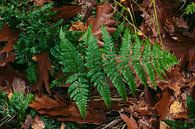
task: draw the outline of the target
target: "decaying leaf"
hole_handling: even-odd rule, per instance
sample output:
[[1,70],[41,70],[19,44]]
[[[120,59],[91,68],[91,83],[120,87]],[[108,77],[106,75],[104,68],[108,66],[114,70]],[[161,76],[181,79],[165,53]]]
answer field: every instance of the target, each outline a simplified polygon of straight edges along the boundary
[[9,24],[4,24],[3,28],[0,30],[0,42],[8,42],[6,44],[1,51],[2,52],[11,52],[13,50],[13,46],[16,42],[18,38],[18,33],[17,32],[13,32],[8,25]]
[[44,85],[48,93],[51,94],[49,86],[49,74],[48,72],[52,73],[52,70],[48,54],[46,51],[45,53],[43,53],[36,55],[35,56],[37,60],[39,73],[39,79],[38,83],[37,83],[35,88],[37,88],[39,92],[40,92],[42,84],[44,83]]
[[158,113],[160,117],[160,120],[162,120],[166,119],[167,115],[168,116],[171,103],[173,102],[173,95],[172,97],[171,93],[169,89],[166,89],[162,91],[162,97],[158,103],[156,104],[156,108]]
[[175,68],[173,69],[169,72],[167,72],[165,77],[163,81],[160,81],[158,87],[162,89],[160,90],[163,90],[167,88],[167,87],[174,91],[176,96],[178,96],[180,93],[181,92],[180,89],[181,86],[180,86],[184,81],[184,75],[181,73],[179,68]]
[[96,11],[96,16],[94,17],[89,18],[88,21],[88,25],[91,24],[92,24],[92,31],[94,35],[95,36],[96,36],[98,40],[98,44],[99,46],[103,46],[103,42],[101,40],[102,37],[101,30],[102,25],[105,25],[107,29],[107,30],[109,33],[113,33],[116,29],[114,26],[116,25],[116,21],[112,19],[113,15],[112,12],[113,10],[110,4],[105,4],[107,3],[100,5],[97,6]]
[[33,129],[44,129],[45,128],[45,124],[44,123],[40,118],[41,117],[37,116],[34,118],[34,120],[31,126],[32,128]]
[[[59,100],[53,99],[47,96],[37,96],[36,98],[35,96],[35,101],[33,101],[30,105],[30,107],[35,109],[36,110],[41,114],[51,116],[56,118],[57,120],[62,121],[72,121],[80,123],[90,123],[99,124],[105,121],[105,115],[104,110],[98,109],[95,108],[99,106],[98,102],[97,104],[96,102],[96,107],[91,107],[89,102],[86,118],[87,119],[82,119],[76,105],[75,104],[70,102],[66,103],[65,103],[61,100]],[[99,108],[101,108],[100,106]]]
[[127,124],[128,129],[139,129],[137,124],[135,120],[132,116],[130,117],[129,117],[124,114],[121,114],[120,112],[120,116],[123,121]]
[[57,13],[56,17],[55,15],[53,19],[56,20],[62,19],[67,20],[74,17],[75,16],[81,11],[82,7],[81,5],[63,5],[62,7],[58,8],[53,8],[52,10],[56,11]]

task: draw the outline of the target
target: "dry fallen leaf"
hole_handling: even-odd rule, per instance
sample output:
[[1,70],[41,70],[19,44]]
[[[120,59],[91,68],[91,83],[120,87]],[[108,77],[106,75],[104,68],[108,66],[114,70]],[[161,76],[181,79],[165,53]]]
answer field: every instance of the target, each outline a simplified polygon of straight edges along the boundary
[[37,116],[34,118],[34,120],[31,126],[32,129],[44,129],[45,128],[45,124],[44,123],[40,118],[41,117]]
[[130,118],[124,114],[120,113],[120,116],[123,121],[127,124],[128,129],[139,129],[137,124],[135,120],[132,116]]
[[92,24],[92,31],[94,35],[98,40],[98,44],[99,46],[103,46],[103,42],[101,40],[102,37],[101,30],[102,25],[105,25],[107,29],[107,30],[109,33],[113,33],[116,29],[114,26],[116,25],[116,21],[112,19],[113,15],[112,12],[113,10],[110,4],[105,4],[107,3],[99,5],[98,5],[96,9],[96,15],[95,17],[91,17],[88,19],[88,23],[86,24]]
[[49,94],[51,94],[49,86],[49,73],[48,73],[49,71],[52,75],[52,68],[50,62],[48,53],[40,53],[42,54],[35,55],[36,59],[37,59],[39,74],[39,80],[37,84],[35,85],[35,89],[38,89],[39,93],[41,91],[41,87],[44,82],[44,84],[45,88]]
[[175,68],[173,69],[169,72],[166,73],[166,78],[165,76],[164,80],[159,82],[158,87],[162,90],[167,89],[165,88],[169,88],[175,92],[175,96],[177,96],[181,93],[180,88],[180,86],[184,80],[184,75],[181,73],[179,68]]
[[167,119],[165,118],[167,117],[169,113],[169,109],[171,104],[173,100],[173,96],[172,96],[170,91],[168,88],[162,91],[162,97],[158,103],[156,105],[156,109],[160,117],[160,121],[161,120]]
[[[106,117],[105,116],[105,112],[101,108],[103,107],[99,107],[97,106],[101,105],[96,102],[96,105],[90,106],[91,105],[89,102],[87,112],[86,119],[82,119],[80,115],[79,111],[77,107],[74,103],[69,102],[65,102],[62,100],[54,99],[48,96],[44,95],[45,96],[36,96],[34,101],[30,104],[30,107],[35,109],[35,110],[41,114],[51,116],[56,118],[57,120],[62,121],[72,121],[80,123],[88,123],[99,124],[105,121]],[[104,106],[103,108],[104,109]]]

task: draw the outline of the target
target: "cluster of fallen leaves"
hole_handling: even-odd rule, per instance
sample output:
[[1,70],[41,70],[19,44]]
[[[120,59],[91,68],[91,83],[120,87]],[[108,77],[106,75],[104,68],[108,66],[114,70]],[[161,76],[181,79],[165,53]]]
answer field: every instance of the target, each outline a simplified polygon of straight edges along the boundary
[[[168,129],[168,126],[162,121],[168,119],[187,119],[186,97],[190,95],[194,98],[195,84],[195,80],[193,73],[195,70],[195,29],[191,32],[189,31],[189,27],[186,21],[176,13],[179,7],[176,3],[172,3],[165,0],[156,0],[156,9],[159,23],[158,27],[154,15],[155,11],[150,0],[145,0],[141,3],[135,3],[135,1],[128,1],[122,0],[121,3],[128,9],[140,12],[141,10],[143,20],[141,25],[138,28],[142,33],[153,41],[160,41],[162,39],[164,48],[168,49],[176,55],[180,60],[180,64],[170,71],[166,73],[166,76],[163,81],[159,80],[158,85],[160,92],[149,89],[143,89],[143,86],[138,87],[138,93],[136,97],[130,97],[125,103],[118,98],[115,98],[110,109],[106,108],[102,100],[101,99],[93,97],[89,103],[86,119],[81,119],[78,109],[73,102],[70,102],[68,96],[64,92],[67,87],[58,88],[51,90],[49,88],[49,74],[53,74],[49,58],[48,53],[42,53],[34,56],[33,59],[37,61],[38,67],[39,79],[36,85],[34,86],[33,91],[39,91],[39,95],[35,95],[35,99],[29,106],[42,114],[62,122],[67,121],[100,125],[101,128],[123,127],[127,126],[130,129],[154,129],[158,128],[163,129]],[[65,5],[61,7],[52,9],[57,10],[57,14],[53,20],[62,18],[66,20],[73,17],[79,13],[84,15],[83,17],[86,19],[86,23],[78,22],[73,23],[70,28],[70,31],[78,30],[81,31],[85,31],[88,25],[92,23],[93,29],[93,33],[98,39],[98,44],[100,47],[104,45],[101,38],[101,26],[105,25],[109,33],[113,33],[116,29],[117,22],[113,19],[113,9],[114,4],[110,4],[106,3],[98,5],[95,0],[75,0],[79,5]],[[0,32],[0,43],[7,42],[0,51],[0,91],[12,92],[16,91],[29,92],[30,88],[25,83],[26,77],[18,71],[12,67],[11,63],[15,61],[15,55],[13,47],[17,40],[19,32],[14,32],[6,23]],[[22,128],[28,129],[30,126],[34,129],[43,129],[45,125],[38,115],[34,119],[28,114]],[[34,5],[41,6],[48,2],[52,2],[52,0],[34,0]],[[113,112],[117,112],[118,114],[116,118],[107,116]],[[49,95],[40,94],[43,86]],[[96,15],[92,16],[92,11],[95,7],[96,11]],[[155,96],[151,94],[151,90],[155,92]],[[65,124],[62,124],[61,129],[65,128]],[[158,31],[160,31],[160,35],[159,37]]]

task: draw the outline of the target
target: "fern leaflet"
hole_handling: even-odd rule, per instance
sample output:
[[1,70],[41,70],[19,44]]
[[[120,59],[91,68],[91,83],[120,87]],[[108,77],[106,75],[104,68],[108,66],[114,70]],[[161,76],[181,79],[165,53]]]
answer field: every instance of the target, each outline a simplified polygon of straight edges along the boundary
[[85,64],[88,68],[89,69],[88,73],[88,77],[91,78],[91,82],[94,83],[95,86],[97,86],[97,89],[100,94],[102,97],[107,107],[109,107],[111,106],[111,102],[110,91],[108,83],[105,77],[105,75],[103,71],[102,65],[103,65],[101,57],[97,43],[97,39],[92,35],[91,26],[90,26],[87,31],[86,34],[87,34],[86,43],[88,46],[86,54],[86,64]]
[[116,52],[114,47],[114,43],[111,37],[107,31],[105,27],[102,27],[102,38],[104,42],[104,46],[103,50],[104,48],[103,54],[104,58],[103,56],[104,70],[105,72],[111,80],[114,85],[117,89],[117,90],[122,98],[125,99],[127,98],[127,95],[125,85],[123,81],[123,79],[121,75],[119,73],[117,69],[117,64],[115,60],[116,56]]

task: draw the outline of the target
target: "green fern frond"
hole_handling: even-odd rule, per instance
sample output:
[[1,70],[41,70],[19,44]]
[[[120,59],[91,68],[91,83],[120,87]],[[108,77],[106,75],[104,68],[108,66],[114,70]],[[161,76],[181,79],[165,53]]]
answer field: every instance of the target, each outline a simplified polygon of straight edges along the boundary
[[60,44],[61,56],[61,60],[60,65],[61,63],[64,67],[63,72],[70,73],[75,73],[83,71],[84,67],[84,63],[82,57],[76,49],[74,45],[70,43],[68,39],[66,38],[65,34],[62,29],[61,27],[60,33],[60,37],[61,41]]
[[31,84],[37,82],[38,78],[37,68],[35,63],[34,62],[30,62],[32,63],[29,63],[29,65],[26,71],[26,75],[28,80]]
[[150,40],[146,40],[145,45],[144,43],[144,47],[143,56],[142,63],[145,69],[146,73],[148,73],[149,78],[151,82],[153,85],[154,86],[156,86],[155,77],[155,73],[154,69],[151,64],[152,64],[151,60],[152,56],[151,58],[151,53],[152,49],[151,51],[151,45],[149,41]]
[[160,77],[162,78],[162,75],[165,75],[165,71],[169,70],[169,68],[170,68],[176,64],[178,64],[178,60],[177,59],[174,55],[169,52],[165,50],[162,50],[159,45],[155,44],[152,46],[149,41],[150,40],[146,40],[144,44],[143,43],[138,36],[139,35],[133,35],[127,30],[125,30],[125,32],[123,36],[123,39],[120,51],[120,59],[119,63],[117,67],[118,69],[122,74],[133,94],[135,94],[136,86],[135,81],[135,77],[132,70],[134,70],[136,75],[137,75],[142,83],[146,86],[148,85],[146,76],[148,76],[153,86],[157,86],[155,81],[156,77],[156,74]]
[[147,82],[147,78],[146,78],[144,69],[141,64],[140,61],[141,56],[142,52],[141,50],[143,43],[144,42],[140,40],[137,34],[134,35],[134,40],[135,42],[132,47],[132,53],[131,58],[133,67],[136,73],[139,77],[142,83],[146,86],[148,85]]
[[122,75],[123,73],[124,78],[129,86],[129,87],[131,90],[133,94],[134,95],[135,95],[136,89],[135,78],[132,71],[131,70],[129,64],[129,59],[131,47],[130,45],[132,42],[132,36],[127,28],[124,33],[124,35],[121,46],[120,53],[121,61],[118,66],[118,70],[121,70]]
[[100,52],[97,44],[97,40],[92,34],[92,30],[91,32],[92,27],[90,25],[89,27],[85,35],[86,35],[85,39],[86,43],[88,46],[86,54],[86,64],[85,64],[89,70],[87,75],[90,79],[91,77],[91,82],[94,83],[95,86],[97,86],[97,89],[99,93],[102,97],[107,107],[110,107],[111,105],[111,98],[109,86],[107,81],[105,77],[106,77],[103,71],[103,69],[102,65],[103,65]]
[[121,35],[121,33],[125,30],[124,27],[125,29],[124,23],[126,22],[123,22],[119,25],[118,26],[116,30],[113,35],[113,37],[114,41],[118,41],[118,40]]
[[104,67],[104,71],[108,76],[111,80],[114,85],[117,89],[117,92],[118,90],[120,96],[124,99],[128,98],[127,97],[127,95],[125,85],[123,81],[123,79],[121,75],[121,73],[120,75],[117,69],[116,56],[116,52],[114,47],[114,43],[111,37],[104,26],[102,28],[102,38],[104,42],[103,55],[104,60],[103,58]]
[[86,77],[85,74],[77,73],[79,74],[74,74],[67,79],[66,83],[70,83],[71,84],[68,90],[69,95],[70,93],[70,98],[74,100],[72,101],[75,101],[78,108],[80,112],[82,118],[85,118],[86,114],[87,107],[87,103],[89,95],[89,90],[88,81],[84,78]]

